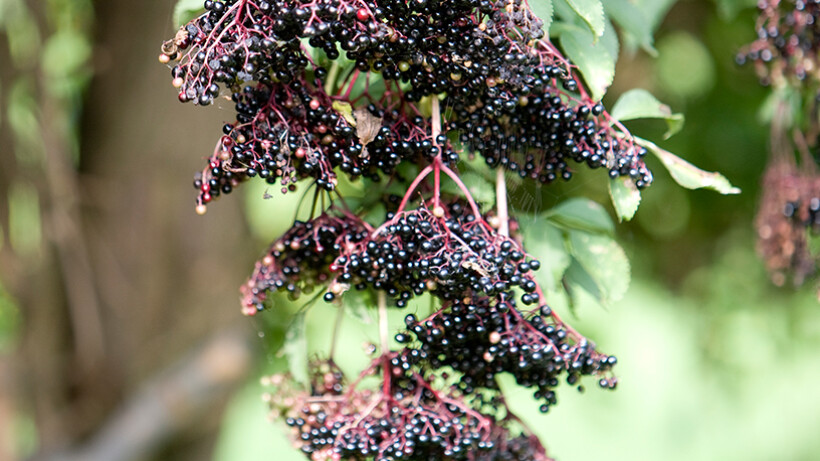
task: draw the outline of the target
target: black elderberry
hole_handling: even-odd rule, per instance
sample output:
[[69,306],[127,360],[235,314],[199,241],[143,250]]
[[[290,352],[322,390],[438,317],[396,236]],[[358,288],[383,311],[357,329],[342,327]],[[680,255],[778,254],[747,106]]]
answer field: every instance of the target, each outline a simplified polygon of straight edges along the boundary
[[[274,242],[266,255],[256,265],[255,271],[248,282],[242,288],[244,313],[252,315],[262,308],[268,291],[286,291],[295,296],[299,296],[302,291],[327,282],[331,279],[331,265],[343,245],[356,243],[366,235],[364,224],[356,218],[346,215],[324,214],[308,222],[298,222],[278,240]],[[324,294],[324,300],[331,303],[336,297],[336,292],[330,291]]]

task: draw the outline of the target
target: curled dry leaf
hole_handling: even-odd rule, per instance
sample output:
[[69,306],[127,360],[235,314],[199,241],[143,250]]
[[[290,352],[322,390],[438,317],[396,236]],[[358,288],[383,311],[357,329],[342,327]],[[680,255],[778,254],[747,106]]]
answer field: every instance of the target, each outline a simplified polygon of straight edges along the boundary
[[363,147],[362,157],[368,158],[367,145],[373,141],[378,134],[382,126],[382,118],[374,116],[367,108],[359,108],[353,111],[356,122],[357,135]]

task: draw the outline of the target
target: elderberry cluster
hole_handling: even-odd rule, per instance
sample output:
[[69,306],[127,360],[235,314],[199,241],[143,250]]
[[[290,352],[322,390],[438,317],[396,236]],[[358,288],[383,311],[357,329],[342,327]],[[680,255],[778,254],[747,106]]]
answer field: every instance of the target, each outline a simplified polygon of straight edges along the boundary
[[[283,193],[294,188],[298,180],[312,177],[320,187],[333,191],[338,169],[354,178],[363,176],[378,180],[380,173],[390,176],[401,161],[426,162],[440,154],[448,165],[458,162],[458,154],[447,138],[436,140],[418,107],[424,97],[446,94],[444,103],[453,110],[445,122],[454,139],[458,137],[466,149],[482,154],[490,166],[503,167],[542,183],[571,178],[570,161],[594,168],[607,167],[611,176],[630,175],[638,187],[649,186],[653,177],[642,161],[646,151],[634,144],[630,135],[614,128],[601,105],[587,97],[567,62],[544,36],[543,25],[524,0],[430,0],[407,2],[403,0],[338,0],[323,2],[300,0],[274,0],[254,2],[247,0],[205,1],[206,13],[191,21],[163,46],[162,61],[178,61],[171,72],[180,100],[208,106],[227,87],[236,106],[236,122],[227,125],[206,169],[195,179],[200,213],[217,196],[231,192],[241,182],[256,175],[271,184],[281,183]],[[351,93],[357,81],[365,81],[364,94]],[[365,130],[355,115],[369,114]],[[342,51],[353,67],[343,71]]]
[[[502,168],[541,183],[571,178],[571,163],[609,169],[610,177],[629,175],[640,189],[649,185],[653,177],[642,161],[646,151],[587,94],[569,63],[552,44],[525,0],[205,0],[205,13],[191,21],[163,46],[162,62],[175,61],[171,73],[180,101],[204,106],[214,103],[223,91],[230,94],[236,119],[226,124],[205,169],[195,179],[199,213],[218,196],[229,193],[254,176],[294,192],[299,181],[310,180],[317,192],[342,202],[305,221],[298,221],[270,247],[241,291],[243,312],[250,316],[262,310],[272,291],[287,293],[291,299],[320,288],[329,303],[351,289],[379,291],[379,316],[384,321],[387,297],[400,308],[416,295],[431,293],[443,306],[424,321],[408,315],[407,331],[395,337],[405,348],[390,352],[383,324],[381,353],[351,385],[331,361],[313,365],[308,389],[280,389],[268,396],[275,413],[285,417],[296,445],[313,461],[346,459],[411,460],[547,461],[545,450],[507,409],[495,380],[506,372],[542,400],[545,413],[556,400],[554,390],[562,378],[574,386],[583,375],[595,375],[602,387],[613,388],[617,381],[608,375],[615,362],[549,310],[533,274],[542,264],[525,253],[500,193],[497,213],[482,211],[457,173],[460,153],[480,154],[491,168]],[[409,186],[404,196],[367,193],[358,204],[363,210],[350,209],[337,188],[339,175]],[[386,220],[376,228],[356,214],[385,199]],[[441,196],[441,178],[454,181],[464,197]],[[419,172],[415,179],[402,177],[400,164],[416,164]],[[362,378],[381,375],[381,385],[363,389]],[[416,210],[405,207],[420,194],[424,197]]]
[[591,168],[608,167],[611,177],[629,175],[640,189],[651,184],[653,176],[642,160],[647,151],[632,142],[631,138],[619,136],[610,126],[602,105],[591,101],[578,100],[568,94],[579,91],[579,84],[568,71],[568,65],[547,42],[539,42],[540,21],[518,2],[498,1],[484,26],[473,30],[471,39],[466,41],[460,55],[469,57],[458,76],[462,82],[447,100],[454,113],[448,126],[459,133],[460,140],[468,149],[480,153],[491,167],[503,167],[520,175],[547,184],[558,178],[571,179],[568,160],[586,164]]
[[503,167],[522,176],[546,184],[558,179],[571,180],[570,160],[594,169],[603,167],[608,168],[610,177],[629,176],[640,189],[651,184],[653,177],[643,161],[647,151],[630,140],[617,137],[597,117],[603,114],[603,105],[595,104],[573,106],[545,85],[549,74],[542,76],[531,76],[523,88],[511,89],[488,87],[478,97],[485,102],[481,105],[459,102],[453,103],[454,119],[449,126],[460,133],[460,140],[468,148],[481,154],[490,167]]
[[242,287],[242,299],[243,313],[250,316],[262,310],[269,291],[285,291],[295,300],[303,292],[308,292],[329,282],[332,277],[329,267],[333,261],[347,246],[354,245],[366,239],[368,232],[363,222],[356,217],[342,212],[334,214],[325,213],[310,221],[304,222],[298,221],[279,239],[274,242],[265,256],[257,262],[252,276]]
[[224,125],[219,148],[208,161],[208,167],[194,185],[200,190],[199,203],[207,204],[220,189],[227,194],[242,181],[258,176],[271,184],[281,183],[283,194],[303,178],[314,178],[317,187],[333,191],[337,183],[336,168],[354,178],[363,176],[379,181],[379,172],[390,175],[401,161],[428,161],[443,151],[449,163],[457,163],[458,157],[445,138],[434,144],[426,120],[419,116],[408,118],[397,110],[384,110],[374,103],[347,114],[340,113],[326,94],[301,81],[295,81],[287,85],[280,84],[249,86],[231,96],[236,103],[237,122]]
[[[496,375],[509,372],[522,387],[535,388],[534,397],[544,401],[540,408],[543,413],[557,402],[554,390],[559,384],[560,377],[565,374],[567,383],[576,385],[581,376],[594,375],[599,377],[599,385],[604,388],[614,388],[617,380],[606,375],[617,361],[615,357],[598,353],[594,345],[556,321],[550,308],[545,306],[531,312],[520,311],[509,293],[493,298],[482,296],[467,297],[450,301],[439,311],[425,320],[419,320],[412,313],[405,318],[406,326],[419,343],[407,347],[420,351],[434,369],[447,365],[461,374],[459,389],[468,394],[480,389],[497,389]],[[413,341],[408,334],[399,333],[395,339],[402,344]]]
[[395,352],[392,359],[386,365],[381,357],[376,359],[375,367],[387,366],[388,370],[384,373],[387,393],[356,389],[347,385],[341,372],[331,362],[315,368],[320,371],[313,374],[310,395],[278,392],[271,395],[271,403],[274,408],[284,403],[285,423],[292,428],[292,438],[299,449],[313,460],[393,460],[404,459],[435,460],[439,459],[495,461],[510,460],[533,461],[548,461],[536,437],[526,434],[512,435],[507,422],[481,413],[465,405],[458,395],[447,389],[434,389],[425,378],[400,366],[415,361]]
[[[370,238],[361,241],[349,251],[343,252],[333,264],[333,269],[339,272],[336,281],[361,289],[370,288],[386,292],[398,307],[405,307],[410,298],[428,291],[445,300],[461,298],[465,294],[473,291],[492,296],[517,287],[523,291],[521,299],[524,304],[532,304],[538,301],[535,282],[530,273],[541,266],[538,260],[528,259],[514,240],[500,235],[488,226],[482,216],[474,214],[473,210],[456,201],[438,209],[441,215],[436,217],[436,209],[423,208],[398,214]],[[332,300],[335,295],[329,291],[325,299]]]
[[757,39],[742,50],[736,57],[738,64],[753,62],[761,82],[765,85],[784,80],[795,82],[809,82],[815,84],[820,83],[820,28],[820,0],[762,0],[757,3],[760,15],[757,22]]
[[761,201],[755,223],[757,231],[757,249],[764,261],[771,279],[775,285],[782,286],[788,281],[798,287],[817,271],[818,259],[812,252],[808,242],[809,234],[817,229],[817,221],[820,216],[820,177],[812,173],[800,171],[793,162],[778,160],[769,165],[764,176]]

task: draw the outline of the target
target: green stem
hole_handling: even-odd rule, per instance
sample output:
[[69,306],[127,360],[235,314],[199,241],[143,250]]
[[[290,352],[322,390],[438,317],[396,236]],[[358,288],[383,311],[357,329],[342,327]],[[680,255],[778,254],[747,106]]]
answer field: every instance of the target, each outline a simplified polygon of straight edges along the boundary
[[325,93],[329,95],[333,92],[335,85],[335,81],[338,76],[340,69],[338,62],[338,60],[333,60],[332,64],[328,74],[323,88]]
[[497,210],[499,221],[499,234],[505,237],[509,237],[509,220],[508,205],[506,181],[504,168],[499,166],[496,171],[496,188]]

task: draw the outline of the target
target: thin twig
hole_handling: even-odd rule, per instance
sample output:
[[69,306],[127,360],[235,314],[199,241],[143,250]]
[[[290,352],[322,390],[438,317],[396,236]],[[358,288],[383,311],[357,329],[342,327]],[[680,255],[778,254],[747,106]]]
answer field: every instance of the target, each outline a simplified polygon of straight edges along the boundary
[[[441,120],[440,103],[437,96],[433,94],[431,103],[432,115],[431,117],[432,121],[432,135],[434,144],[437,143],[436,139],[441,132]],[[439,150],[439,155],[441,153]]]
[[806,139],[801,131],[795,128],[792,133],[793,141],[800,155],[800,160],[803,171],[812,172],[816,170],[817,166],[810,152],[810,148]]
[[505,237],[509,237],[509,223],[508,204],[505,171],[503,167],[498,167],[496,171],[496,186],[497,212],[500,223],[498,233]]
[[334,359],[336,346],[337,344],[342,322],[344,315],[344,311],[345,307],[344,303],[341,303],[338,308],[337,315],[332,335],[331,343],[331,347],[329,353],[329,357],[332,361]]
[[206,343],[178,362],[178,364],[149,380],[116,410],[97,432],[91,438],[80,445],[66,450],[32,458],[32,461],[133,461],[151,458],[174,435],[198,424],[204,415],[212,414],[220,401],[246,379],[253,363],[252,346],[240,329],[229,328],[217,334]]
[[431,102],[432,137],[434,146],[438,147],[438,152],[436,156],[433,160],[434,176],[434,194],[433,198],[434,206],[434,210],[439,209],[441,200],[440,183],[442,160],[442,146],[439,146],[437,139],[441,131],[441,120],[440,103],[437,96],[433,94]]
[[324,86],[324,92],[328,95],[332,94],[334,88],[334,84],[338,75],[340,68],[337,60],[334,60],[332,64],[326,79]]
[[[46,190],[49,196],[51,208],[48,215],[49,236],[56,248],[67,294],[70,317],[78,362],[85,372],[101,364],[105,357],[106,345],[102,317],[102,308],[95,276],[81,217],[81,202],[77,173],[69,161],[70,137],[67,133],[44,128],[40,131],[44,134],[46,160],[45,164]],[[42,127],[52,127],[60,125],[56,120],[66,112],[66,108],[49,96],[43,104]]]
[[380,290],[378,293],[378,301],[379,325],[380,341],[382,350],[382,354],[386,354],[389,349],[388,334],[389,336],[387,309],[386,296],[384,292]]

